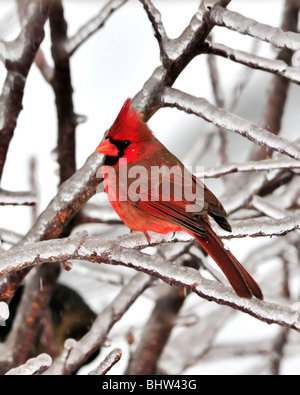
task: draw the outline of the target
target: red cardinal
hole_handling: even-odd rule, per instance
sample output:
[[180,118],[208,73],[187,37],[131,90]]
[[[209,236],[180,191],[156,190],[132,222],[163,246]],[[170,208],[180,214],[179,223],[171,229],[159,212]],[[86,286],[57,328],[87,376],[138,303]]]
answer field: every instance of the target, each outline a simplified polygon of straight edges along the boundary
[[[236,293],[239,297],[250,298],[254,295],[259,299],[263,299],[262,291],[256,282],[231,253],[224,246],[220,239],[211,228],[209,216],[213,218],[221,228],[231,233],[231,227],[226,218],[226,212],[221,204],[211,191],[194,176],[189,173],[182,163],[159,142],[134,108],[131,108],[131,100],[127,99],[118,116],[109,131],[106,138],[97,148],[97,152],[106,155],[102,169],[105,182],[105,190],[114,209],[121,219],[131,230],[144,232],[147,236],[148,231],[164,234],[180,231],[186,231],[197,239],[206,252],[214,259],[226,276]],[[169,175],[169,197],[162,191],[163,177],[156,181],[156,185],[150,185],[153,180],[152,169],[162,168],[177,169],[177,171]],[[190,175],[190,185],[193,191],[182,193],[183,184],[187,182]],[[199,197],[194,195],[199,189],[203,198]],[[190,205],[193,197],[194,205]],[[136,174],[140,175],[138,180]]]

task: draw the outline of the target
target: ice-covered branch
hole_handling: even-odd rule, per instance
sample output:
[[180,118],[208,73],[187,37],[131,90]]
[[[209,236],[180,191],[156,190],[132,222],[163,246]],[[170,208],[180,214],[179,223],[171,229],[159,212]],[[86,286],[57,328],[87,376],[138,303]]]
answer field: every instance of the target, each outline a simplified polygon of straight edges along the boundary
[[64,50],[68,56],[72,56],[77,49],[92,35],[100,29],[106,22],[111,15],[119,8],[127,2],[127,0],[110,0],[100,11],[97,15],[84,24],[72,37],[65,41],[64,46]]
[[16,192],[8,191],[1,189],[0,190],[0,205],[4,205],[2,206],[8,205],[19,206],[17,205],[24,206],[32,206],[37,204],[37,198],[33,193],[29,192]]
[[289,169],[291,170],[300,168],[300,163],[299,161],[287,158],[278,158],[274,159],[270,159],[258,161],[251,161],[240,163],[232,163],[214,167],[210,168],[206,170],[202,173],[196,175],[200,177],[203,176],[207,178],[216,178],[221,177],[228,174],[248,172],[266,171],[277,170]]
[[44,370],[50,367],[52,363],[52,358],[47,354],[42,354],[37,357],[28,360],[25,364],[20,366],[16,368],[14,368],[7,372],[5,375],[33,375],[39,373]]
[[270,59],[250,53],[243,51],[231,48],[223,44],[214,43],[210,44],[209,42],[207,49],[208,53],[224,57],[233,61],[254,69],[260,70],[284,77],[296,84],[300,84],[300,72],[299,68],[290,66],[282,60],[278,60]]
[[226,233],[221,230],[218,232],[222,238],[226,238],[231,239],[231,238],[248,237],[257,237],[278,236],[282,236],[288,233],[300,228],[300,214],[295,214],[279,219],[272,219],[264,217],[260,218],[256,218],[249,220],[240,220],[230,221],[232,228],[232,233]]
[[23,13],[22,24],[22,30],[17,38],[13,41],[5,44],[5,65],[7,69],[7,74],[0,99],[0,178],[1,178],[10,142],[13,136],[17,120],[22,107],[22,103],[27,76],[34,60],[38,49],[44,37],[44,25],[48,16],[51,0],[32,0],[27,2],[26,12]]
[[215,125],[239,134],[245,137],[249,140],[264,147],[277,151],[296,159],[300,161],[300,148],[299,144],[295,144],[288,141],[287,139],[273,135],[266,130],[257,126],[251,122],[217,107],[212,104],[204,98],[198,98],[173,88],[165,88],[161,97],[161,105],[165,107],[175,107],[188,113],[196,115]]
[[168,64],[170,60],[169,47],[171,41],[167,35],[164,26],[162,22],[161,15],[159,11],[153,4],[150,0],[140,0],[143,5],[148,17],[152,24],[155,33],[155,37],[157,38],[159,44],[160,50],[161,60],[164,67],[168,67]]
[[110,352],[97,368],[90,372],[89,375],[104,375],[118,362],[119,362],[122,356],[122,350],[120,349],[114,349],[114,350]]
[[296,51],[300,49],[300,34],[292,32],[283,32],[282,29],[260,23],[255,20],[246,17],[236,12],[230,11],[218,6],[214,6],[209,16],[211,23],[228,28],[244,35],[248,35],[269,43],[280,49],[287,48],[293,51]]
[[300,330],[300,313],[289,308],[254,299],[248,300],[240,298],[229,288],[221,284],[204,278],[197,270],[187,267],[182,267],[168,261],[161,257],[145,254],[135,249],[122,247],[119,241],[100,239],[96,237],[89,237],[85,234],[78,234],[65,239],[53,240],[27,245],[25,250],[21,248],[1,254],[2,261],[0,268],[0,275],[5,275],[11,272],[42,263],[69,260],[87,260],[93,262],[125,266],[161,279],[170,285],[177,285],[195,293],[202,298],[242,311],[268,323],[274,323],[294,329]]

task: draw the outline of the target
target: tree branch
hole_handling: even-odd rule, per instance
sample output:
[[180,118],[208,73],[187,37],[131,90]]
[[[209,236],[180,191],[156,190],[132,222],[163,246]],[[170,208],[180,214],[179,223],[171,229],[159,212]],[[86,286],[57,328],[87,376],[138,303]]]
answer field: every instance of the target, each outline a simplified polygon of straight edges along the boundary
[[175,107],[188,113],[196,115],[215,125],[234,132],[240,134],[249,140],[264,147],[272,149],[296,159],[300,160],[300,147],[283,138],[276,136],[248,121],[215,106],[203,98],[198,98],[173,88],[165,88],[161,97],[161,105],[165,107]]
[[223,57],[232,61],[242,64],[246,66],[257,70],[261,70],[267,72],[283,77],[296,84],[300,84],[300,72],[299,68],[290,66],[283,60],[277,59],[277,60],[265,58],[254,54],[239,50],[231,48],[223,44],[215,43],[207,43],[207,53]]
[[296,51],[300,49],[300,34],[292,32],[283,32],[282,29],[259,23],[255,20],[245,17],[239,13],[227,10],[217,5],[212,8],[210,15],[209,16],[210,22],[216,25],[224,27],[244,35],[248,35],[269,43],[280,49],[287,48],[293,51]]
[[121,349],[114,349],[114,350],[110,352],[97,368],[90,372],[89,375],[106,375],[107,372],[110,371],[113,366],[121,359],[122,353]]
[[[300,313],[285,306],[278,305],[255,299],[247,300],[238,297],[233,290],[221,284],[206,279],[197,271],[191,268],[178,266],[160,257],[148,255],[131,248],[122,247],[120,240],[108,241],[94,237],[89,237],[85,234],[78,234],[65,239],[53,240],[28,245],[24,255],[24,249],[20,248],[13,252],[9,251],[2,254],[2,261],[0,271],[0,275],[6,275],[13,271],[46,262],[50,263],[59,260],[65,261],[72,260],[86,260],[94,262],[125,266],[161,279],[170,285],[175,285],[185,288],[203,298],[220,304],[229,306],[235,309],[246,313],[258,319],[268,323],[273,323],[293,329],[300,330]],[[143,235],[144,241],[147,238]]]
[[71,57],[75,52],[85,41],[102,27],[103,27],[106,22],[111,15],[129,0],[110,0],[100,11],[98,14],[86,23],[71,37],[67,40],[65,40],[63,46],[64,46],[63,50],[68,57]]
[[60,180],[60,184],[70,178],[76,172],[75,144],[76,116],[74,112],[73,97],[73,89],[71,81],[70,62],[69,56],[65,56],[62,46],[67,38],[67,24],[64,15],[64,11],[61,0],[54,0],[50,11],[49,18],[51,31],[52,47],[52,56],[55,64],[53,77],[51,81],[52,86],[55,93],[57,113],[58,123],[58,142],[57,146]]
[[10,143],[13,136],[19,114],[22,109],[22,103],[27,76],[34,60],[38,49],[44,37],[44,25],[48,16],[51,0],[25,0],[24,5],[29,12],[26,12],[22,21],[22,30],[17,39],[9,43],[5,43],[5,63],[7,70],[7,75],[0,98],[0,179],[1,179],[6,158]]

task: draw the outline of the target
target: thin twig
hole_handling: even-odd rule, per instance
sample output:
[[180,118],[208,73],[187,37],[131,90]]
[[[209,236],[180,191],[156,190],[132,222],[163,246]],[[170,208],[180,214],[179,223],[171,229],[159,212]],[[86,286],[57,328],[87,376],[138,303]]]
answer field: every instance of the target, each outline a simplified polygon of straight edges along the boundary
[[114,349],[114,350],[110,352],[97,368],[90,372],[89,375],[105,375],[116,363],[120,361],[122,354],[122,350],[120,349]]
[[102,27],[103,27],[106,22],[111,15],[119,8],[129,0],[110,0],[100,11],[97,15],[87,22],[81,27],[79,29],[74,35],[64,42],[64,46],[63,50],[67,56],[71,57],[80,46],[90,37]]

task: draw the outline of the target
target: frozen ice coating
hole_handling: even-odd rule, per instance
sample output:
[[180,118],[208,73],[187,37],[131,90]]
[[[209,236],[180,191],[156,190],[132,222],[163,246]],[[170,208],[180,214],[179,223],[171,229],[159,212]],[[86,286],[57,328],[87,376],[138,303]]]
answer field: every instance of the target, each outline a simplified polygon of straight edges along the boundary
[[279,48],[288,48],[294,51],[300,50],[300,34],[292,32],[283,32],[281,29],[264,24],[259,23],[255,20],[246,17],[236,12],[230,11],[221,7],[217,6],[212,9],[210,17],[213,22],[220,26],[224,26],[241,34],[249,35],[251,36],[270,43]]
[[[249,237],[276,236],[281,236],[300,228],[300,214],[298,215],[293,215],[287,216],[283,218],[277,219],[267,218],[257,218],[249,220],[231,220],[232,232],[229,234],[221,230],[219,232],[222,237],[229,239],[239,237]],[[279,215],[278,211],[272,210],[269,208],[274,217]]]
[[51,366],[52,362],[52,358],[47,354],[40,354],[38,357],[30,359],[23,365],[20,366],[16,368],[14,368],[7,372],[6,375],[32,375],[41,370],[43,370]]
[[231,48],[225,45],[217,43],[212,43],[214,44],[209,44],[209,53],[215,54],[226,58],[241,64],[247,65],[249,67],[273,73],[284,77],[295,83],[300,84],[300,71],[299,67],[291,67],[286,63],[282,60],[278,60],[270,59],[243,51]]
[[292,143],[286,139],[272,134],[249,121],[220,108],[216,107],[204,98],[197,98],[173,88],[165,88],[163,97],[162,99],[165,105],[175,107],[197,115],[209,122],[211,122],[215,125],[242,135],[248,139],[265,147],[270,148],[296,159],[300,160],[300,148],[299,144]]
[[64,48],[67,53],[70,54],[74,53],[78,48],[80,46],[95,32],[99,29],[99,27],[103,25],[113,12],[123,5],[127,0],[115,0],[108,2],[106,6],[93,18],[89,22],[85,24],[64,44]]
[[202,172],[197,173],[198,177],[212,178],[219,177],[223,175],[230,174],[238,172],[241,173],[245,172],[264,171],[278,170],[289,169],[300,169],[300,163],[299,161],[287,158],[277,158],[275,159],[270,159],[258,161],[247,161],[243,163],[235,163],[227,164],[210,168]]
[[9,317],[9,306],[4,302],[0,302],[0,324],[2,320],[3,321],[6,321]]
[[107,373],[121,358],[122,354],[122,350],[118,348],[113,350],[112,350],[96,369],[95,369],[88,374],[89,375],[103,375]]

